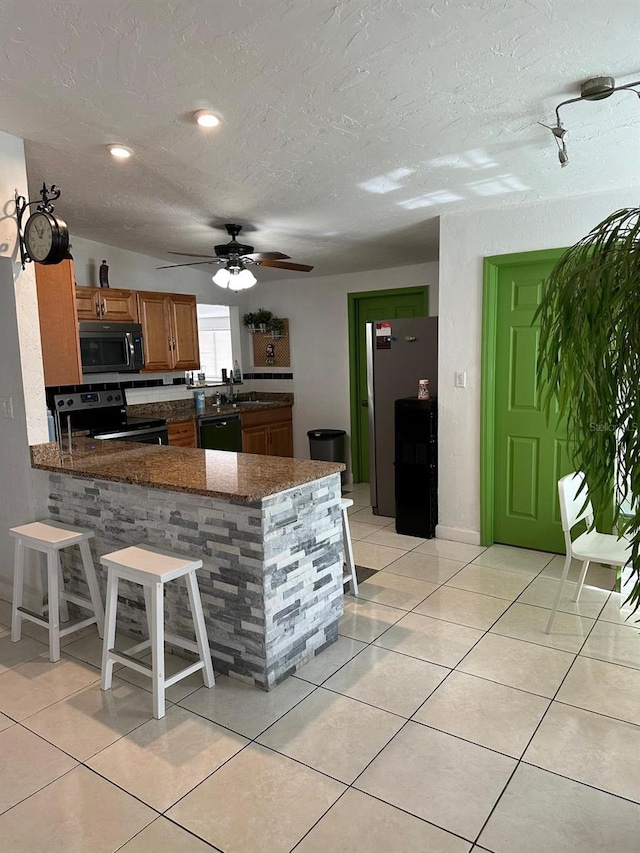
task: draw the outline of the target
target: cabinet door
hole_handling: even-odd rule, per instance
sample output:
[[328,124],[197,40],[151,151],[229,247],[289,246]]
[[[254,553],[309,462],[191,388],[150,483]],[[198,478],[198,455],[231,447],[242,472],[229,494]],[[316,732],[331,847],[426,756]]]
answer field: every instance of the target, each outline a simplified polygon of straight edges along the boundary
[[100,289],[81,286],[76,288],[76,296],[77,316],[79,320],[96,320],[100,319],[100,304],[98,300]]
[[268,454],[274,456],[289,457],[293,457],[293,440],[292,421],[282,422],[283,423],[271,424],[268,428],[269,433],[268,448]]
[[136,293],[129,290],[105,288],[99,290],[97,294],[97,299],[100,306],[100,312],[101,318],[113,322],[138,322],[138,310],[137,306]]
[[263,455],[268,455],[268,426],[257,426],[247,428],[242,430],[242,452]]
[[142,291],[138,293],[139,316],[143,331],[145,360],[145,371],[151,371],[171,370],[173,368],[172,359],[169,305],[170,301],[167,294]]
[[82,384],[82,373],[79,342],[78,321],[76,313],[75,290],[73,264],[72,260],[65,260],[56,265],[46,266],[34,263],[35,267],[45,386]]
[[193,448],[197,448],[195,420],[191,419],[186,421],[172,423],[168,424],[168,438],[170,446],[175,446]]
[[172,334],[172,342],[173,370],[183,370],[199,368],[200,364],[196,303],[196,296],[188,295],[170,294],[170,310]]

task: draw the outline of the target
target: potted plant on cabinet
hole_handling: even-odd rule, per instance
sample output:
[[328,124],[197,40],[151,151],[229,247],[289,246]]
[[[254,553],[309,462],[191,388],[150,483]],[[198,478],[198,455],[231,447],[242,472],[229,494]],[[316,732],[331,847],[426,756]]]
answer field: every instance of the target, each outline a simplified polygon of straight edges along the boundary
[[559,406],[560,414],[567,417],[568,444],[575,469],[584,472],[596,514],[610,506],[613,492],[614,519],[632,542],[632,589],[627,600],[636,612],[640,606],[640,208],[619,210],[607,218],[562,256],[550,274],[537,315],[541,321],[539,380],[544,383],[543,400],[548,417]]

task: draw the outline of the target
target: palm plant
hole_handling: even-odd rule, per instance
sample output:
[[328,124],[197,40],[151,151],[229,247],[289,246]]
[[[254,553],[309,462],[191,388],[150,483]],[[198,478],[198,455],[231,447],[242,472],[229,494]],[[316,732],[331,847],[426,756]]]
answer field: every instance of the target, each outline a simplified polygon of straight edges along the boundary
[[[628,599],[636,612],[640,605],[640,208],[617,210],[562,256],[551,273],[537,315],[541,321],[540,356],[537,375],[543,387],[543,402],[548,416],[559,407],[561,417],[566,414],[570,452],[575,469],[584,471],[596,514],[610,506],[613,492],[614,520],[632,541],[633,587]],[[626,505],[628,511],[623,515],[620,509]]]

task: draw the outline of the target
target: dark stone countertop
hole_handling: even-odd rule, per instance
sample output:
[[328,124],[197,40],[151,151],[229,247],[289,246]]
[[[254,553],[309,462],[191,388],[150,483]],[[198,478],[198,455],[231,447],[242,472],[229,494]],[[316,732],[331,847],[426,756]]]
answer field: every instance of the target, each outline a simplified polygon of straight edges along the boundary
[[121,441],[103,441],[77,436],[72,441],[72,453],[59,451],[57,442],[31,446],[32,467],[75,476],[139,485],[163,490],[184,492],[243,503],[254,503],[268,496],[341,472],[345,468],[343,464],[212,450],[206,450],[163,446]]

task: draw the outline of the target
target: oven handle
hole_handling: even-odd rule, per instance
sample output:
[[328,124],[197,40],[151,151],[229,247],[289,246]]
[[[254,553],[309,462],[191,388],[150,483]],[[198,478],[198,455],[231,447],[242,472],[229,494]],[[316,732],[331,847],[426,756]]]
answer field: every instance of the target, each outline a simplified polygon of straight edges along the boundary
[[[163,429],[163,427],[154,427],[146,429],[122,431],[109,433],[103,433],[94,435],[94,438],[103,440],[112,439],[123,439],[132,436],[139,436],[152,435]],[[162,443],[161,437],[158,437],[158,444]]]

